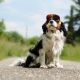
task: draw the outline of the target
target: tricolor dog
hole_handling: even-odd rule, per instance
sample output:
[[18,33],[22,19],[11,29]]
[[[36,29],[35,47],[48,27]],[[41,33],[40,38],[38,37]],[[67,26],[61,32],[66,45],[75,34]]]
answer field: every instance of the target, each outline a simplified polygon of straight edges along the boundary
[[[63,67],[59,62],[59,57],[63,49],[64,43],[66,38],[67,32],[63,23],[58,20],[59,18],[57,17],[60,17],[56,15],[55,19],[53,18],[53,14],[49,14],[48,16],[47,14],[47,19],[49,16],[49,20],[48,18],[47,21],[43,24],[42,29],[43,29],[43,33],[42,38],[33,49],[30,49],[27,55],[27,56],[26,60],[19,59],[12,63],[10,66],[21,65],[25,67],[33,67],[48,68],[56,67],[59,68],[63,68]],[[56,17],[58,18],[56,21]]]

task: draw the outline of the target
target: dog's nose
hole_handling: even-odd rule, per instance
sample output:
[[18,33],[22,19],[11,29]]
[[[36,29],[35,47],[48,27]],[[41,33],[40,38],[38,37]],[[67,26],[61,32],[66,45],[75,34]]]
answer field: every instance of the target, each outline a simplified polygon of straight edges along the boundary
[[54,21],[50,21],[51,25],[53,22]]

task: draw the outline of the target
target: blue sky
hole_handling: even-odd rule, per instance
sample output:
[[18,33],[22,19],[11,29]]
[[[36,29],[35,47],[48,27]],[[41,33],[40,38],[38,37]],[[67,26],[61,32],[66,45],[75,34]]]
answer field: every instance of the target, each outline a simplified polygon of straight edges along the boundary
[[6,27],[6,31],[16,31],[24,37],[26,38],[27,37],[29,38],[35,36],[40,36],[42,33],[42,26],[41,28],[42,24],[46,21],[46,15],[51,13],[60,15],[61,19],[61,21],[65,22],[64,21],[64,17],[65,15],[69,15],[70,7],[73,3],[72,0],[4,0],[4,2],[2,3],[0,3],[0,20],[3,19],[4,19],[4,20]]

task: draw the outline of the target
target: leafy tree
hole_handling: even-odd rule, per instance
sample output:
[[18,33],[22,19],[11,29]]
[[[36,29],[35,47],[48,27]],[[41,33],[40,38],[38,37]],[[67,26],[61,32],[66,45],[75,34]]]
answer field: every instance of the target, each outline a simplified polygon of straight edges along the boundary
[[75,20],[76,21],[74,21],[76,26],[77,24],[80,28],[80,0],[73,0],[76,5],[75,7],[74,5],[74,10],[76,13],[74,16]]
[[75,7],[74,5],[74,10],[76,13],[74,16],[75,21],[74,22],[75,24],[78,28],[77,32],[76,30],[75,32],[76,40],[80,42],[80,0],[73,0],[76,5]]
[[0,3],[4,1],[5,0],[0,0]]
[[68,20],[64,23],[66,24],[67,22],[68,26],[68,37],[73,38],[74,34],[74,26],[73,28],[74,24],[74,15],[73,14],[74,6],[71,6],[70,12],[70,16],[65,16],[65,20],[66,19]]
[[29,38],[27,41],[27,45],[34,45],[38,42],[40,38],[39,39],[36,35],[35,37]]
[[5,27],[4,20],[3,20],[1,21],[0,22],[0,37],[3,33],[4,34]]
[[[0,37],[2,37],[3,32],[5,28],[4,21],[2,21],[4,20],[0,21]],[[0,0],[0,3],[4,1],[5,0]]]
[[[70,11],[70,16],[65,16],[65,19],[68,19],[68,21],[64,22],[68,24],[68,37],[72,38],[71,37],[74,39],[76,36],[74,36],[78,33],[74,30],[74,26],[80,27],[80,0],[73,0],[76,5],[74,5],[76,6],[72,5]],[[79,27],[79,29],[80,29],[80,28]],[[79,31],[79,30],[78,29],[78,31]],[[79,36],[80,36],[80,35],[79,34]]]
[[11,32],[6,32],[7,40],[15,42],[21,42],[22,45],[24,43],[24,39],[23,38],[20,34],[15,31]]

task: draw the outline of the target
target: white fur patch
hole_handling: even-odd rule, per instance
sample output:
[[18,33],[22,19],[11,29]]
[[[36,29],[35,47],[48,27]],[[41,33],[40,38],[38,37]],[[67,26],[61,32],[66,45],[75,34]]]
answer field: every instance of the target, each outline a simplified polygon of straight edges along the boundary
[[15,60],[12,64],[8,65],[12,67],[14,66],[18,66],[25,62],[25,60],[23,59],[19,59]]

